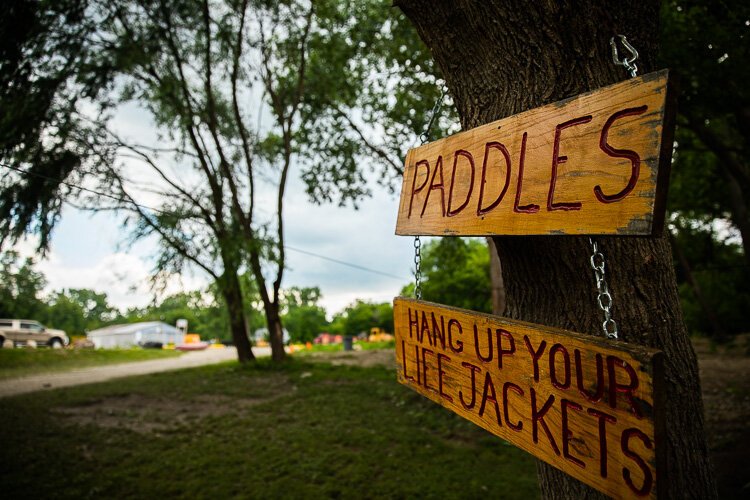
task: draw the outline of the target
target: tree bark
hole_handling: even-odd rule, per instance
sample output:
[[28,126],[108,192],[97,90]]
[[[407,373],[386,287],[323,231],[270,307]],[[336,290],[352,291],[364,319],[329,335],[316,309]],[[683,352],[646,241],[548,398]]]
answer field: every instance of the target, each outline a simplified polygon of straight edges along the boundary
[[269,333],[269,340],[272,352],[272,360],[275,362],[283,361],[286,356],[283,343],[283,329],[277,302],[270,302],[265,305],[266,320]]
[[490,274],[492,309],[492,313],[496,315],[501,315],[504,313],[506,304],[505,290],[502,275],[502,267],[497,248],[492,237],[486,238],[490,255]]
[[220,287],[226,303],[229,316],[230,326],[233,342],[237,350],[239,363],[244,363],[255,361],[255,357],[252,351],[248,333],[248,324],[244,308],[242,292],[238,275],[236,271],[225,270],[224,274],[221,278],[223,282]]
[[[572,1],[528,2],[517,0],[471,2],[450,0],[399,0],[395,2],[413,23],[441,69],[465,130],[476,126],[626,79],[626,71],[612,63],[609,41],[614,34],[624,34],[640,53],[638,66],[642,73],[653,71],[657,48],[659,2],[622,1],[618,2]],[[662,238],[599,238],[600,247],[606,256],[607,276],[614,298],[613,313],[624,341],[658,348],[665,352],[665,393],[662,414],[667,424],[663,442],[666,470],[658,470],[659,480],[666,484],[668,498],[715,498],[716,491],[704,434],[704,419],[697,363],[682,317],[668,239]],[[602,315],[596,306],[594,278],[589,263],[590,247],[585,237],[495,237],[502,263],[507,302],[505,314],[509,317],[601,336]],[[537,462],[542,497],[549,498],[602,498],[600,493],[544,463]]]

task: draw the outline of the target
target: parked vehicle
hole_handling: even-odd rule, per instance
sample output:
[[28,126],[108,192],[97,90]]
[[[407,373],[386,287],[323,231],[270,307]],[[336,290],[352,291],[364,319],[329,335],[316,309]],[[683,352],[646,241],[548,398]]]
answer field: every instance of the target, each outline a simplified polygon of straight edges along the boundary
[[7,340],[13,341],[14,346],[21,345],[25,345],[33,340],[39,346],[45,345],[54,348],[61,348],[69,344],[70,340],[64,331],[61,330],[48,328],[37,321],[32,320],[14,319],[0,319],[0,347]]

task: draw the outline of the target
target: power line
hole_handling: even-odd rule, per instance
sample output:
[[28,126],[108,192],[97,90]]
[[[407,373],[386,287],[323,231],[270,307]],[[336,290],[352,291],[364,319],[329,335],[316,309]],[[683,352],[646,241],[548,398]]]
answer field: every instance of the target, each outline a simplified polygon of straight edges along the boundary
[[319,258],[325,260],[357,269],[373,273],[403,281],[408,279],[381,271],[369,268],[355,264],[339,260],[304,250],[299,249],[285,245],[284,248],[290,250]]
[[[134,202],[133,200],[121,198],[110,194],[97,191],[93,189],[87,188],[56,178],[35,172],[29,171],[16,167],[2,163],[0,163],[0,166],[4,167],[22,174],[31,175],[48,180],[60,183],[69,187],[114,200],[120,202],[126,203],[148,210],[167,215],[170,214],[163,210]],[[311,256],[341,265],[395,279],[402,281],[408,281],[408,279],[381,271],[345,261],[336,259],[323,255],[285,245],[285,249]]]

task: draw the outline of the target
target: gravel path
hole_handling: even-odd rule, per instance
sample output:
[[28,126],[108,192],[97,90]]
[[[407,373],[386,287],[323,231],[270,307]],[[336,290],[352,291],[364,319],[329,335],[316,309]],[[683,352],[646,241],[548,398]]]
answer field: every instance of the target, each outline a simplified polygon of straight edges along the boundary
[[[202,351],[188,352],[179,357],[145,361],[116,364],[55,373],[41,374],[0,381],[0,398],[37,391],[101,382],[123,377],[161,372],[218,363],[238,358],[235,347],[225,349],[209,349]],[[270,355],[270,348],[256,348],[252,349],[256,356],[261,357]]]

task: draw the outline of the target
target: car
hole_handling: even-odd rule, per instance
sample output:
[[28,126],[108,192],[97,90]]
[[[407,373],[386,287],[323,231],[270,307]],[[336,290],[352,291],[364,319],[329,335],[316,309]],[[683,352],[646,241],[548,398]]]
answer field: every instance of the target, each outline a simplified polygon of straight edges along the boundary
[[38,346],[44,345],[57,349],[68,345],[70,341],[65,331],[46,327],[37,321],[20,319],[0,319],[0,347],[4,344],[6,340],[12,341],[14,346],[21,345],[27,345],[29,341],[35,341]]

